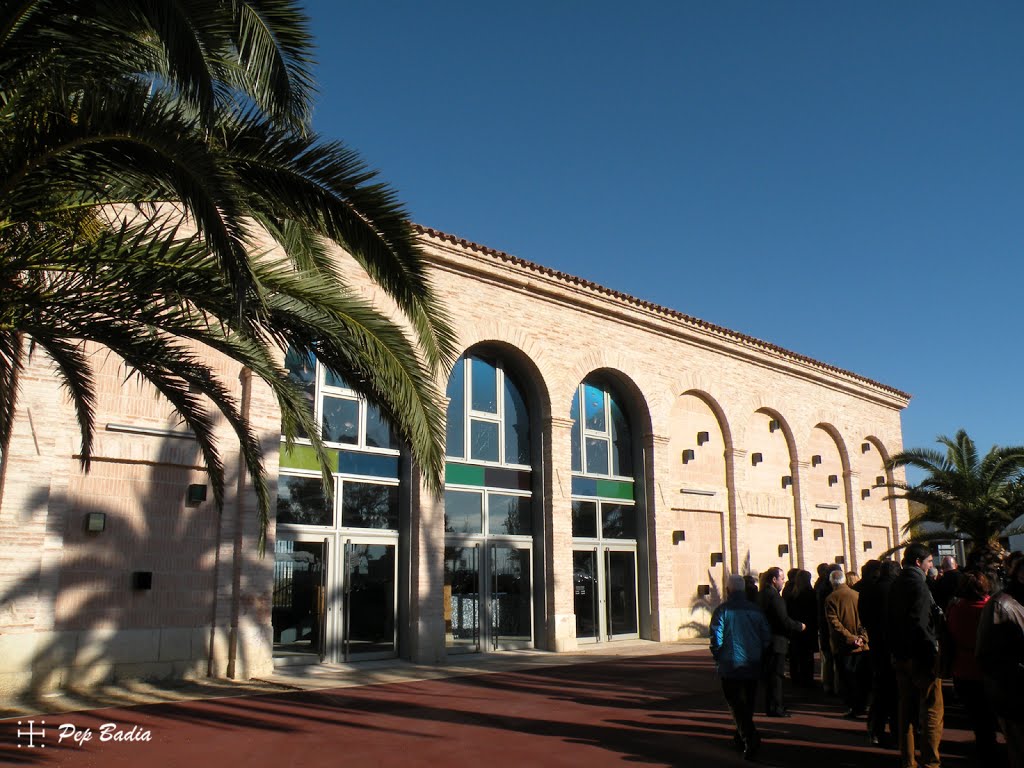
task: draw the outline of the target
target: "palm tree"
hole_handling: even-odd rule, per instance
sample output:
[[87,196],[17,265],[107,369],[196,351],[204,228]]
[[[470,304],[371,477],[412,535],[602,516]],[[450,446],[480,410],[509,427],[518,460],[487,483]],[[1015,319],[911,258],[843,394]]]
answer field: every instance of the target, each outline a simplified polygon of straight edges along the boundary
[[910,466],[923,471],[926,477],[918,484],[897,481],[884,486],[892,490],[888,498],[901,498],[912,502],[919,511],[911,516],[903,531],[908,537],[907,541],[925,541],[935,536],[924,524],[940,525],[945,531],[956,531],[972,542],[975,549],[996,545],[1003,532],[1024,510],[1021,480],[1024,475],[1024,446],[1001,447],[995,445],[983,456],[979,456],[973,441],[962,428],[954,437],[940,436],[937,440],[946,451],[922,448],[906,450],[890,458],[885,466],[890,469]]
[[[0,450],[8,447],[16,411],[18,377],[32,348],[42,349],[52,360],[79,417],[82,467],[90,466],[96,391],[88,352],[97,345],[112,351],[171,402],[202,448],[217,503],[223,500],[223,466],[208,405],[224,415],[236,434],[256,490],[264,531],[270,508],[259,445],[233,396],[199,352],[203,346],[229,356],[269,384],[279,403],[285,437],[308,434],[324,460],[325,486],[330,484],[325,454],[301,391],[287,380],[279,350],[292,346],[301,354],[313,354],[376,402],[409,447],[429,486],[440,488],[444,459],[443,415],[434,382],[454,358],[452,334],[427,279],[414,232],[394,192],[341,143],[322,141],[308,129],[312,87],[308,22],[293,0],[101,0],[0,0]],[[399,326],[353,292],[340,277],[329,250],[341,245],[392,298],[406,320]]]

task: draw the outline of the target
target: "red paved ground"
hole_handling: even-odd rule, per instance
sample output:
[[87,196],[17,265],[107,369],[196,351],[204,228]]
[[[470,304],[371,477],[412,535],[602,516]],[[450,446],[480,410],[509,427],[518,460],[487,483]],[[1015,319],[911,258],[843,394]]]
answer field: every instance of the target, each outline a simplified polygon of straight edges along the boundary
[[[36,730],[45,719],[45,748],[26,748],[27,718],[0,721],[0,763],[7,765],[97,766],[102,768],[240,766],[247,768],[409,766],[500,768],[507,766],[618,766],[632,764],[687,767],[748,765],[731,748],[732,727],[707,651],[692,652],[429,681],[102,710],[34,717]],[[826,768],[898,765],[897,753],[867,746],[865,723],[842,720],[840,703],[816,693],[790,694],[787,701],[797,716],[789,720],[757,720],[765,741],[759,761],[762,765]],[[971,737],[954,707],[949,707],[943,766],[968,766]],[[150,731],[152,741],[100,741],[99,726],[111,721],[127,732],[134,726]],[[58,743],[58,727],[64,723],[92,731],[92,740],[77,747],[70,736]]]

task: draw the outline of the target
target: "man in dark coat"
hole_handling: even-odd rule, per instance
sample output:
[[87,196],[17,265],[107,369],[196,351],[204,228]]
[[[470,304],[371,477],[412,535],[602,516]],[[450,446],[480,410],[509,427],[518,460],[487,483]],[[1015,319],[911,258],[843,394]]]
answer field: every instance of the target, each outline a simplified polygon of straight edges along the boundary
[[898,695],[891,662],[891,651],[888,636],[888,605],[891,588],[900,571],[899,565],[892,561],[881,562],[878,578],[861,591],[859,606],[861,619],[870,639],[869,659],[871,666],[871,704],[868,718],[869,742],[873,745],[887,743],[886,728],[888,724],[892,739],[897,736],[898,728],[896,719]]
[[902,571],[891,587],[888,610],[888,633],[899,694],[898,708],[899,742],[902,767],[915,766],[915,723],[919,721],[921,736],[921,768],[940,768],[939,746],[942,734],[944,712],[941,679],[939,675],[938,611],[926,582],[926,574],[933,565],[933,557],[925,545],[914,543],[905,548]]
[[806,625],[790,618],[781,593],[785,580],[782,569],[774,566],[761,575],[761,588],[759,592],[759,603],[771,630],[772,642],[765,659],[765,712],[768,717],[790,717],[783,704],[783,682],[786,658],[791,633],[805,631]]
[[957,594],[963,574],[959,569],[955,558],[947,555],[942,558],[942,567],[940,576],[935,584],[933,594],[936,602],[944,613],[948,608],[950,603]]

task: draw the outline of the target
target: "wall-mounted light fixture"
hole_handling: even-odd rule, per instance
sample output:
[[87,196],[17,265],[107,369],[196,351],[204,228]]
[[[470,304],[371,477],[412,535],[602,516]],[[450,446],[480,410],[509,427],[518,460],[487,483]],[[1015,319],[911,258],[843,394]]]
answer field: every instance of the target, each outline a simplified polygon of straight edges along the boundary
[[685,541],[686,537],[685,530],[678,530],[673,532],[672,537],[672,541],[673,545],[675,545]]
[[85,531],[88,533],[97,533],[105,531],[106,514],[102,512],[90,512],[85,515],[84,522]]
[[811,460],[811,466],[816,467],[822,463],[822,459],[821,455],[812,455]]
[[861,497],[862,499],[866,499],[870,497],[870,489],[862,489],[861,492]]
[[712,552],[710,555],[710,562],[711,566],[715,566],[721,564],[723,561],[723,554],[720,552]]
[[769,423],[769,431],[773,433],[774,432],[781,428],[780,421],[773,419]]
[[192,484],[188,486],[186,497],[186,504],[189,506],[195,506],[207,500],[207,486],[204,484]]
[[790,549],[788,544],[784,543],[778,545],[778,554],[780,557],[789,553]]
[[841,555],[837,555],[835,558],[835,563],[841,565],[845,564],[845,556]]
[[784,489],[791,487],[793,482],[792,476],[786,476],[781,477],[781,487]]
[[885,481],[885,477],[883,476],[876,476],[875,481],[876,486],[883,486],[886,484]]
[[873,548],[873,544],[871,540],[864,540],[863,545],[864,551],[869,551]]
[[864,442],[861,446],[862,453],[866,453],[870,452],[871,448],[871,444],[868,442]]
[[685,449],[682,453],[682,463],[687,464],[691,461],[695,459],[695,453],[693,449]]
[[697,432],[697,442],[698,446],[701,446],[708,442],[709,442],[709,432],[705,431]]
[[752,466],[756,466],[763,461],[763,456],[761,452],[756,452],[751,455],[751,460]]
[[831,487],[838,484],[838,475],[828,475],[828,485]]
[[697,585],[697,595],[700,597],[706,597],[711,595],[711,589],[710,585]]
[[813,536],[814,540],[818,540],[824,537],[824,528],[814,528],[813,531]]

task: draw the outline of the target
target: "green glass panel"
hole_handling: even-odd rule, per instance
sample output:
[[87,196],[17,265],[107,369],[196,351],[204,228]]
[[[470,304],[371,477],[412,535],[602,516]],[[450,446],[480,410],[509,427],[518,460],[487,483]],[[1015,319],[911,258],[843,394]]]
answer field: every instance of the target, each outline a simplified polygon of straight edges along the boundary
[[469,465],[448,463],[446,465],[445,480],[446,484],[452,484],[478,486],[484,486],[485,482],[485,471],[484,467]]
[[630,500],[634,500],[634,492],[633,483],[621,481],[603,480],[597,480],[597,496],[604,498],[608,498]]
[[[320,471],[321,467],[315,451],[311,446],[301,445],[294,445],[290,450],[282,443],[280,449],[280,466],[284,468]],[[331,468],[337,466],[338,450],[326,449]]]

